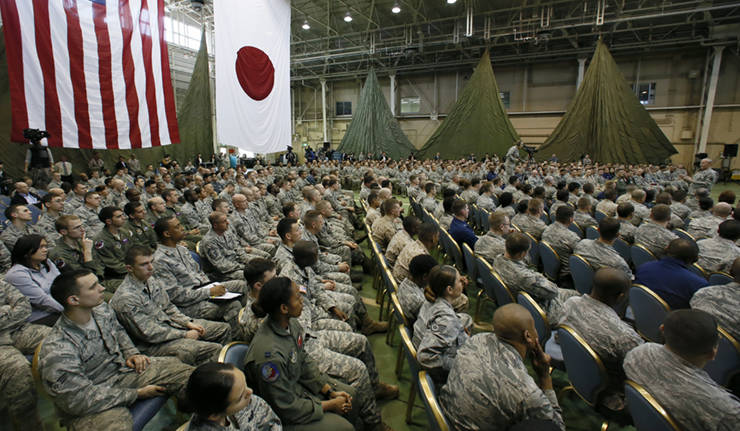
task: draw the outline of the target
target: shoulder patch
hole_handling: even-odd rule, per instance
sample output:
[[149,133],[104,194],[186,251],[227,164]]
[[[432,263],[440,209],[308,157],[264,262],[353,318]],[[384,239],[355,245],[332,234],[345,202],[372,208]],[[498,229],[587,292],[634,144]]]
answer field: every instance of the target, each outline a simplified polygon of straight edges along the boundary
[[98,240],[94,245],[96,249],[100,249],[104,247],[104,241],[102,240]]
[[54,263],[58,269],[62,269],[66,264],[63,259],[57,259]]
[[280,375],[280,373],[275,364],[271,362],[266,362],[268,363],[263,364],[260,370],[260,374],[263,380],[270,383],[277,381]]

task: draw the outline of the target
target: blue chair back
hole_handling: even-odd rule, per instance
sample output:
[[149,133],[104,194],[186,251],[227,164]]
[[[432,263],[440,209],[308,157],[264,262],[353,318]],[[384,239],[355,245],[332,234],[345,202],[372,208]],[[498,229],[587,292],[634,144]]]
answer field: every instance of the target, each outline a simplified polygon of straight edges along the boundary
[[598,404],[600,395],[607,386],[608,382],[608,374],[601,358],[574,329],[566,325],[559,325],[558,330],[558,338],[562,352],[566,370],[570,381],[575,390],[589,405],[594,406]]
[[584,233],[582,229],[574,222],[568,226],[568,229],[574,232],[579,235],[580,238],[584,238]]
[[686,230],[679,228],[673,230],[673,234],[674,233],[680,238],[688,240],[693,243],[696,244],[696,240],[694,236],[689,233]]
[[708,278],[708,272],[702,267],[697,263],[693,263],[688,269],[703,278],[706,279]]
[[547,214],[543,213],[540,217],[540,218],[544,223],[548,225],[551,224],[549,217]]
[[632,261],[630,246],[626,241],[618,237],[614,242],[613,247],[622,258],[623,258],[629,265]]
[[600,235],[596,227],[592,226],[588,226],[586,229],[586,238],[589,239],[598,239]]
[[551,211],[549,216],[550,222],[551,224],[555,222],[556,220],[556,213],[555,211]]
[[594,271],[590,264],[582,257],[574,254],[569,257],[569,269],[574,282],[574,286],[577,291],[582,294],[589,294],[592,290],[594,274]]
[[637,268],[643,264],[652,261],[656,260],[656,258],[651,251],[644,246],[640,244],[635,244],[631,246],[630,251],[631,257],[634,264],[635,268]]
[[32,218],[31,223],[34,224],[36,223],[41,213],[40,209],[34,205],[27,205],[27,206],[30,211],[32,215]]
[[517,296],[517,303],[527,309],[533,317],[538,336],[540,343],[543,348],[550,337],[550,326],[544,311],[528,293],[524,292],[520,292]]
[[448,232],[443,229],[440,229],[440,239],[442,239],[443,246],[447,254],[452,257],[455,265],[460,272],[464,271],[465,267],[462,252],[459,245],[451,236]]
[[529,256],[531,264],[535,266],[539,266],[540,259],[540,255],[539,242],[534,236],[529,233],[523,233],[528,237],[530,241],[530,245]]
[[0,204],[4,205],[6,207],[10,206],[11,198],[8,196],[4,195],[0,195]]
[[437,399],[435,386],[431,378],[426,371],[420,371],[418,374],[418,382],[419,392],[427,414],[429,429],[433,431],[449,431],[450,427],[446,418]]
[[145,426],[159,411],[166,403],[169,398],[166,396],[160,396],[152,398],[136,401],[129,409],[133,419],[133,424],[132,431],[139,431],[143,430]]
[[710,274],[708,281],[710,285],[722,285],[727,284],[733,281],[733,277],[729,274],[722,272],[715,272]]
[[481,257],[477,255],[476,262],[479,276],[482,282],[484,291],[489,297],[495,301],[498,306],[502,306],[515,301],[514,298],[508,288],[500,277],[487,262]]
[[540,258],[543,265],[543,272],[550,280],[556,281],[558,278],[560,267],[560,260],[559,256],[549,243],[545,241],[540,241],[539,245],[540,253]]
[[594,216],[595,220],[598,222],[607,217],[607,214],[604,213],[600,211],[595,211]]
[[479,222],[480,218],[479,216],[480,210],[476,204],[469,204],[468,206],[470,210],[469,216],[468,218],[469,222],[473,228],[475,230],[480,228]]
[[633,419],[634,425],[638,431],[679,431],[678,426],[665,409],[641,386],[633,381],[627,380],[625,383],[625,396],[629,412]]
[[196,252],[192,250],[190,250],[191,257],[192,257],[194,261],[198,264],[200,269],[202,270],[203,266],[202,267],[202,262],[199,254]]
[[474,282],[478,283],[477,268],[475,261],[475,255],[469,245],[463,242],[462,247],[462,252],[465,263],[466,270],[469,277]]
[[249,349],[249,344],[242,342],[236,341],[226,344],[220,351],[218,358],[218,362],[231,364],[240,369],[243,370],[246,356]]
[[481,230],[485,232],[489,231],[490,229],[490,225],[489,218],[491,213],[487,210],[483,209],[482,208],[479,214]]
[[639,284],[633,284],[630,290],[629,297],[629,303],[634,315],[635,328],[642,337],[650,341],[658,343],[663,343],[663,336],[659,328],[666,316],[670,311],[668,304],[658,295],[647,287]]
[[740,343],[731,336],[727,331],[722,328],[718,328],[719,332],[719,342],[718,351],[715,359],[706,364],[704,370],[719,384],[723,386],[728,386],[733,377],[740,372]]

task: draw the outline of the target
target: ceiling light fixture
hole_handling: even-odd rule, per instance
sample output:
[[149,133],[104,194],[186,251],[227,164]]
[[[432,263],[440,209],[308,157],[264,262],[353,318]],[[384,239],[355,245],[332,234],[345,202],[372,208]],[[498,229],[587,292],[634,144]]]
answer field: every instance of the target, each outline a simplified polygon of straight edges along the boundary
[[450,4],[454,4],[458,1],[456,0],[447,0],[447,3]]
[[302,26],[303,29],[305,30],[309,30],[311,28],[307,20],[304,20],[304,22]]
[[397,14],[401,12],[401,8],[398,2],[396,1],[391,9],[392,13]]
[[352,21],[353,19],[349,11],[345,14],[344,21],[348,23]]

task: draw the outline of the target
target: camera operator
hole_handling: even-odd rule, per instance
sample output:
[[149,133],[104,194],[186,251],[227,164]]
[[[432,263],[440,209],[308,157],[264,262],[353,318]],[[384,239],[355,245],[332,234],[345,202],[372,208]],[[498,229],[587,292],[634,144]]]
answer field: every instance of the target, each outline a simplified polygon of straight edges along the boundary
[[50,137],[48,132],[35,129],[25,129],[23,137],[31,142],[31,146],[26,152],[24,168],[24,173],[29,174],[30,167],[30,174],[34,184],[38,189],[45,189],[51,179],[51,170],[53,166],[53,157],[48,147],[42,146],[39,140]]

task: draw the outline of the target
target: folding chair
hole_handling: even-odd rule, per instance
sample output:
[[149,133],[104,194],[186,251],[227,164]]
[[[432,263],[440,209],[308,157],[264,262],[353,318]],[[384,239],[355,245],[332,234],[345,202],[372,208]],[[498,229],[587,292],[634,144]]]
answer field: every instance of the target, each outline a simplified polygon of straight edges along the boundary
[[640,431],[678,431],[680,430],[677,424],[663,407],[641,386],[635,382],[628,380],[625,383],[625,397],[630,414],[633,419],[635,427]]
[[630,290],[629,297],[629,303],[634,315],[635,328],[642,337],[652,342],[663,343],[663,336],[659,328],[662,324],[666,316],[671,310],[667,303],[658,295],[647,287],[639,284],[633,284]]

